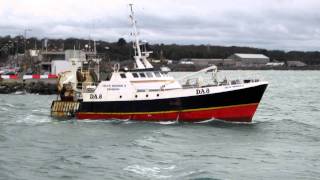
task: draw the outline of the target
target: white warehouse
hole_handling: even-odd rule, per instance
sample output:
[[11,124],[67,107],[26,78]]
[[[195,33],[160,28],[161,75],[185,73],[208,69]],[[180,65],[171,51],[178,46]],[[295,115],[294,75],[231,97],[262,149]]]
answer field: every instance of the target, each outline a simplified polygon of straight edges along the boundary
[[263,66],[270,62],[270,58],[262,54],[247,54],[237,53],[228,57],[228,59],[231,59],[235,61],[238,66]]

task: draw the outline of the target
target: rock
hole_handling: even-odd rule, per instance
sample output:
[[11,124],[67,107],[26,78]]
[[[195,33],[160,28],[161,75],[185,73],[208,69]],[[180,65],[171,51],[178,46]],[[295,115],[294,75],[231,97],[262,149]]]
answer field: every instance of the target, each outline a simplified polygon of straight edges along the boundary
[[14,81],[16,82],[8,82],[2,81],[0,84],[0,92],[1,94],[5,94],[14,93],[18,91],[25,91],[29,93],[41,94],[45,95],[56,94],[57,92],[57,85],[52,83],[45,83],[44,81],[28,82],[30,83],[23,81],[25,82]]

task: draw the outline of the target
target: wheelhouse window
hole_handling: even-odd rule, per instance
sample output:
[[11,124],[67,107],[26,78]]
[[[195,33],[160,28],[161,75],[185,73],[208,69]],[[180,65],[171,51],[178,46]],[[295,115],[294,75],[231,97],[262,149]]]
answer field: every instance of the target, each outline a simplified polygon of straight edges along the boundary
[[132,75],[134,78],[138,78],[140,76],[136,73],[132,73]]
[[146,72],[147,77],[152,78],[153,76],[152,72]]
[[161,75],[165,77],[167,75],[165,73],[161,72],[160,73]]
[[145,78],[147,76],[143,73],[139,73],[139,74],[141,78]]
[[120,76],[122,78],[126,78],[126,75],[123,73],[121,73]]
[[161,76],[160,72],[156,71],[158,72],[154,72],[155,76],[157,77],[161,77]]

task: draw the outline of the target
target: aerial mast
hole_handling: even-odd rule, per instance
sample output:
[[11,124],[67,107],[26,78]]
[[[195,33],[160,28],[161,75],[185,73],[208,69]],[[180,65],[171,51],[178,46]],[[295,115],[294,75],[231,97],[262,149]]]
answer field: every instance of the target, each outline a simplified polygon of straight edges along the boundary
[[132,24],[133,30],[132,35],[134,36],[135,40],[135,55],[138,55],[136,56],[141,57],[142,53],[141,52],[140,45],[139,41],[138,34],[136,26],[136,21],[134,17],[133,4],[129,4],[131,13],[130,17]]
[[149,61],[148,63],[147,57],[153,52],[146,52],[148,51],[141,52],[140,42],[136,26],[136,21],[134,17],[133,6],[133,4],[129,4],[131,13],[130,15],[130,19],[132,23],[133,30],[132,34],[134,37],[134,46],[133,46],[135,53],[134,57],[136,64],[136,68],[139,69],[152,69],[153,67],[150,63]]

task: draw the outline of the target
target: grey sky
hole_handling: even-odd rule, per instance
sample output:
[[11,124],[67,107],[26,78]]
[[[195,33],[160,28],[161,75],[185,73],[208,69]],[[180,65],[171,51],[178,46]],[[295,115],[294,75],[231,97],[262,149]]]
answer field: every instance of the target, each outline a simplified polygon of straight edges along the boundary
[[295,50],[320,50],[320,0],[314,0],[190,0],[0,0],[0,35],[14,35],[22,34],[24,28],[30,28],[29,36],[59,38],[71,37],[100,39],[110,41],[116,41],[120,36],[130,40],[129,8],[128,4],[133,2],[140,32],[141,38],[153,43],[199,44],[248,46],[272,49]]

